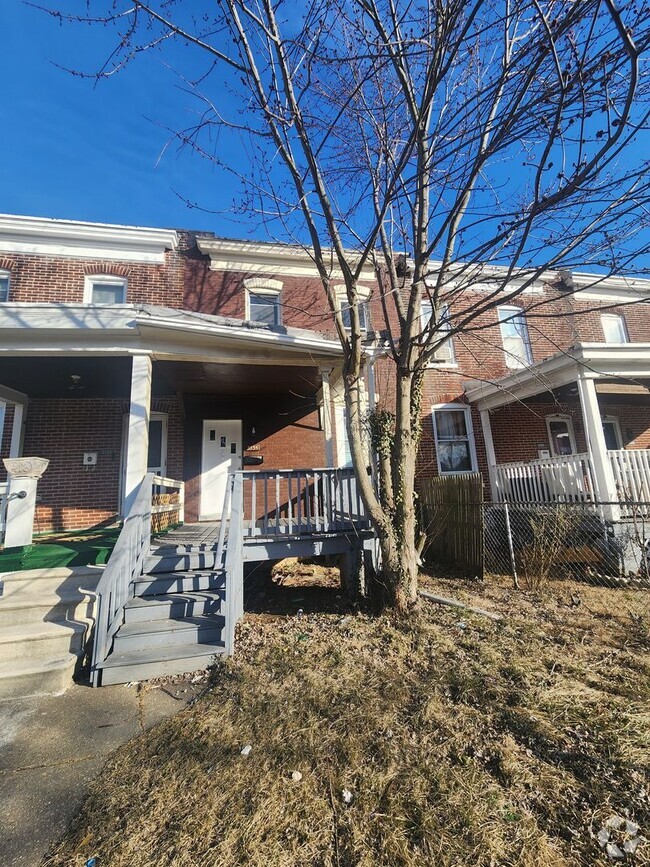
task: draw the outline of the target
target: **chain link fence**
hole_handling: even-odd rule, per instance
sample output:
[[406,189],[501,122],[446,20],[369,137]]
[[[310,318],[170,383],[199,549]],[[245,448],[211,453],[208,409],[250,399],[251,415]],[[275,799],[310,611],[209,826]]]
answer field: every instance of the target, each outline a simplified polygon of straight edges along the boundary
[[484,563],[485,572],[511,576],[515,587],[535,590],[549,579],[568,578],[606,587],[650,588],[650,503],[638,503],[622,517],[618,503],[493,504],[487,503],[483,505]]
[[483,484],[479,474],[467,474],[449,479],[430,479],[419,488],[420,525],[426,538],[423,554],[428,565],[471,578],[493,575],[509,576],[514,587],[535,590],[549,580],[566,578],[609,588],[622,587],[650,590],[650,502],[625,502],[488,503],[483,501]]

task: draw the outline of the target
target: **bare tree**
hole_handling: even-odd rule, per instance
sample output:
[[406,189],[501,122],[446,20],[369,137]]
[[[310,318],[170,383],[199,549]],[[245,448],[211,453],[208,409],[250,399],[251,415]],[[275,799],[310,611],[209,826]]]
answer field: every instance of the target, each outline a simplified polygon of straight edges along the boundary
[[[344,382],[351,451],[362,495],[381,542],[384,598],[403,609],[416,598],[418,557],[414,486],[420,427],[421,388],[428,362],[448,337],[482,328],[487,312],[516,298],[549,270],[599,265],[605,274],[639,272],[648,236],[649,166],[634,147],[648,123],[646,53],[650,34],[649,3],[602,0],[323,0],[286,5],[278,0],[216,0],[186,4],[178,0],[100,0],[101,15],[51,14],[115,29],[116,49],[96,76],[111,76],[143,52],[172,50],[169,61],[198,101],[197,121],[174,135],[219,164],[218,136],[231,131],[248,141],[246,165],[227,167],[247,180],[246,213],[257,213],[276,237],[303,243],[313,257],[344,353]],[[382,456],[380,494],[368,479],[361,397],[364,351],[359,282],[364,266],[376,271],[395,389],[395,419],[381,417],[373,430]],[[335,287],[343,282],[347,301],[342,310]],[[454,321],[445,321],[444,308],[453,305]],[[468,290],[483,282],[481,295]],[[433,314],[422,318],[423,302]]]

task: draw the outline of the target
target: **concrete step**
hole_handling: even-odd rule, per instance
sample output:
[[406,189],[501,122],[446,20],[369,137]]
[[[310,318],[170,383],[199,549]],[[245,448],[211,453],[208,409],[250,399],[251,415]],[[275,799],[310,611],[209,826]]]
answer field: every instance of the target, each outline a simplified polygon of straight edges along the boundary
[[61,596],[68,592],[94,591],[105,567],[75,567],[66,568],[39,569],[0,573],[0,599],[6,599],[13,596]]
[[57,658],[42,660],[34,660],[30,658],[23,660],[12,660],[8,662],[0,662],[0,700],[13,699],[20,699],[33,696],[46,695],[56,695],[65,691],[71,683],[78,657],[69,653]]
[[145,560],[143,573],[152,573],[213,569],[217,566],[215,550],[201,550],[179,551],[163,548],[152,552]]
[[71,591],[56,595],[20,594],[7,597],[0,597],[0,630],[15,625],[48,621],[89,621],[93,615],[95,596]]
[[47,622],[20,624],[3,628],[0,632],[0,663],[18,660],[30,659],[35,666],[40,661],[64,657],[68,653],[77,654],[81,652],[87,627],[85,623],[70,622],[58,623]]
[[206,668],[214,662],[215,658],[225,653],[224,646],[217,644],[190,644],[159,648],[154,648],[147,651],[111,654],[102,666],[101,685],[117,684],[145,680],[155,677],[187,673]]
[[125,608],[125,623],[148,622],[155,620],[178,619],[205,615],[222,613],[222,606],[224,599],[225,592],[221,590],[216,592],[183,593],[165,594],[154,596],[135,597],[128,602]]
[[171,619],[144,622],[126,623],[121,626],[114,639],[113,653],[118,655],[135,651],[153,651],[156,647],[165,650],[176,645],[205,644],[220,644],[224,625],[224,617],[219,614],[186,618],[181,620]]
[[225,573],[221,570],[209,570],[185,571],[156,572],[152,574],[143,574],[134,584],[134,595],[137,597],[206,591],[214,592],[223,589],[225,585]]

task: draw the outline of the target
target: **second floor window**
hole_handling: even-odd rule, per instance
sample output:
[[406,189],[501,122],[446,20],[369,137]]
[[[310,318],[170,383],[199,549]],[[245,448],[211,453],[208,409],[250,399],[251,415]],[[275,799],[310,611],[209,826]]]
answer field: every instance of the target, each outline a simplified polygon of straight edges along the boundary
[[249,316],[250,321],[272,326],[277,326],[281,324],[280,292],[265,290],[257,290],[253,291],[249,290],[248,294]]
[[126,303],[126,279],[111,275],[86,276],[84,296],[84,302],[97,305],[105,305],[122,304]]
[[601,314],[601,321],[605,342],[609,344],[624,344],[629,342],[625,320],[622,315],[612,314]]
[[10,280],[9,273],[5,271],[0,271],[0,302],[5,302],[9,300],[9,286]]
[[[434,352],[433,361],[451,364],[455,363],[455,356],[452,338],[448,337],[444,343]],[[442,334],[450,333],[451,325],[448,305],[443,305],[439,308],[440,312],[436,329],[437,333],[436,342]],[[427,327],[433,315],[433,309],[431,303],[427,301],[423,301],[421,307],[421,324],[422,332]]]
[[525,315],[520,308],[508,306],[500,306],[498,312],[502,342],[507,368],[518,369],[530,365],[532,361],[532,355]]

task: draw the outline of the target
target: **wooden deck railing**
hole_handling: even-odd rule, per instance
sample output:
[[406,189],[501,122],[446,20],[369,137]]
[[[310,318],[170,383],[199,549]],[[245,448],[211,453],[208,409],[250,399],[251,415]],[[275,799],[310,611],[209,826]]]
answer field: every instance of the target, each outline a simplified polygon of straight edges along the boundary
[[243,536],[259,536],[298,535],[339,532],[349,528],[365,528],[370,525],[353,470],[349,468],[323,468],[261,471],[245,471],[241,473],[243,490]]
[[141,574],[145,559],[149,551],[152,531],[152,513],[158,508],[157,514],[167,514],[173,511],[162,504],[152,506],[153,498],[164,488],[174,488],[179,490],[181,499],[171,508],[182,511],[183,483],[176,480],[159,477],[150,472],[143,479],[137,489],[131,509],[125,518],[117,541],[96,589],[95,621],[91,670],[91,681],[94,686],[98,685],[100,667],[110,652],[113,638],[124,619],[124,607],[134,593],[133,582]]

